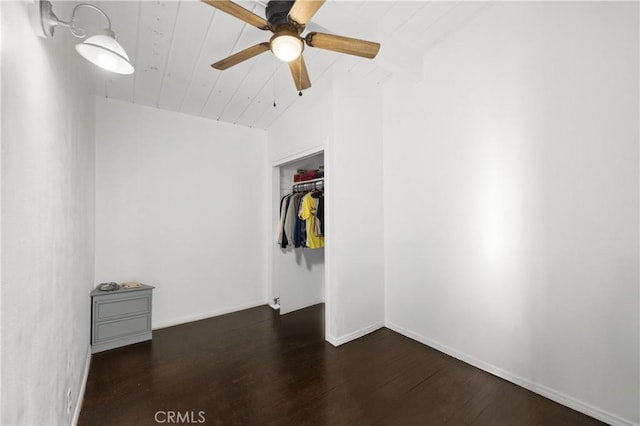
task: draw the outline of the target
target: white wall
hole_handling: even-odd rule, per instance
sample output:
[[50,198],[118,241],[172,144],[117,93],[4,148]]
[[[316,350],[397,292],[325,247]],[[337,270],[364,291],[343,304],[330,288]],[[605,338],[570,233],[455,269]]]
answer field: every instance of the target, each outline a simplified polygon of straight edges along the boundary
[[323,145],[328,137],[333,134],[332,101],[332,84],[331,79],[324,79],[314,85],[313,92],[298,98],[297,102],[293,104],[285,114],[272,125],[268,133],[269,143],[269,160],[272,165],[294,159],[298,156]]
[[[55,38],[45,40],[36,37],[30,26],[27,13],[27,2],[16,1],[2,3],[1,37],[2,41],[2,263],[2,378],[2,424],[71,424],[89,353],[90,307],[89,294],[93,286],[95,126],[91,78],[102,74],[76,54],[71,36],[65,31],[59,31]],[[65,17],[73,5],[62,2],[55,5],[56,12]],[[71,389],[71,409],[67,409],[67,389]]]
[[331,280],[334,289],[332,303],[336,312],[335,319],[336,323],[332,343],[340,344],[361,336],[383,326],[385,318],[384,305],[384,236],[382,154],[382,104],[380,86],[352,78],[348,73],[336,72],[334,79],[334,135],[327,150],[328,173],[330,178],[327,190],[330,194],[327,210],[329,227],[328,234],[331,238],[330,262],[331,268],[327,280]]
[[366,81],[355,81],[346,73],[337,71],[314,86],[314,96],[304,97],[276,122],[269,132],[270,157],[273,163],[313,148],[324,143],[326,180],[325,244],[326,332],[327,340],[336,346],[384,326],[383,237],[382,160],[382,108],[379,87]]
[[[2,278],[2,243],[1,245],[2,237],[2,220],[0,220],[0,422],[3,418],[2,413],[2,362],[3,344],[2,335],[2,317],[1,313],[2,301]],[[0,208],[2,205],[2,193],[1,189],[2,183],[2,139],[2,107],[1,103],[2,95],[2,57],[0,52]],[[0,26],[2,21],[2,3],[0,3]],[[2,49],[2,32],[0,28],[0,49]]]
[[266,261],[264,252],[267,219],[263,213],[267,207],[266,132],[113,100],[99,99],[97,103],[96,220],[96,282],[137,280],[155,286],[153,326],[157,328],[266,303]]
[[385,88],[384,170],[385,180],[385,277],[387,288],[387,320],[390,327],[589,414],[613,423],[638,423],[639,379],[638,172],[638,2],[553,2],[523,3],[501,2],[436,47],[425,59],[424,83],[412,88],[392,84]]
[[[315,302],[324,301],[324,295],[320,296],[315,290],[326,291],[325,263],[327,248],[314,250],[306,249],[302,250],[298,249],[283,251],[276,243],[276,233],[279,217],[279,203],[282,189],[291,183],[283,178],[291,174],[292,168],[286,165],[299,158],[323,151],[327,139],[332,133],[333,125],[331,113],[332,108],[331,79],[325,79],[317,82],[273,125],[268,134],[268,164],[272,171],[271,187],[272,193],[270,204],[267,208],[270,219],[270,233],[266,248],[268,255],[269,281],[268,290],[271,298],[280,297],[282,313]],[[297,282],[305,282],[305,288],[298,288],[299,292],[295,292]],[[330,316],[330,307],[326,306],[326,317]]]

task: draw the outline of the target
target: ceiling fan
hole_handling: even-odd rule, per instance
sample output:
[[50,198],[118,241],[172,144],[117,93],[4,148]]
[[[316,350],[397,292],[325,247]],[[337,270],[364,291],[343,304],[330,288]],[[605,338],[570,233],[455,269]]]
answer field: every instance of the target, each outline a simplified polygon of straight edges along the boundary
[[323,4],[325,0],[272,0],[268,2],[265,12],[265,19],[229,0],[202,0],[209,5],[262,30],[270,30],[273,34],[269,41],[257,44],[234,54],[211,65],[215,69],[224,70],[265,52],[271,50],[278,59],[289,63],[289,67],[297,89],[301,91],[312,87],[302,53],[305,42],[307,46],[373,59],[381,48],[379,43],[324,33],[310,32],[303,37],[301,35],[306,25]]

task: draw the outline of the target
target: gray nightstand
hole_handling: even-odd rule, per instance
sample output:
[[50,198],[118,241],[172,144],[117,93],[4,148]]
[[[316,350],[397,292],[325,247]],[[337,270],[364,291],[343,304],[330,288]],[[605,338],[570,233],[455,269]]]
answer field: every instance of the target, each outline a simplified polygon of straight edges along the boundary
[[142,287],[130,289],[122,289],[114,291],[105,291],[95,290],[91,292],[92,305],[91,352],[95,353],[152,339],[151,321],[152,317],[152,296],[153,286],[142,285]]

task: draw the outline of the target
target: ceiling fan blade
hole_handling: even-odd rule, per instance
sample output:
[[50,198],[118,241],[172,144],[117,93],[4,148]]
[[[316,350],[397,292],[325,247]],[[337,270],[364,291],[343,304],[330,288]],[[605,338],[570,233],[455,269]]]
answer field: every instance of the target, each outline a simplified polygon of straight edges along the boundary
[[304,59],[302,53],[298,58],[288,63],[295,85],[298,90],[304,90],[312,86],[309,77]]
[[325,0],[296,0],[289,12],[289,18],[294,21],[298,24],[305,25],[313,16],[324,3]]
[[211,66],[216,69],[220,70],[224,70],[260,54],[270,50],[270,46],[268,42],[264,42],[250,47],[232,55],[213,64]]
[[336,35],[312,32],[306,35],[305,40],[306,44],[313,47],[359,56],[371,59],[375,58],[380,48],[380,44],[373,42]]
[[237,18],[251,25],[263,30],[269,30],[271,25],[263,18],[235,3],[229,0],[201,0],[204,2],[215,8],[220,10]]

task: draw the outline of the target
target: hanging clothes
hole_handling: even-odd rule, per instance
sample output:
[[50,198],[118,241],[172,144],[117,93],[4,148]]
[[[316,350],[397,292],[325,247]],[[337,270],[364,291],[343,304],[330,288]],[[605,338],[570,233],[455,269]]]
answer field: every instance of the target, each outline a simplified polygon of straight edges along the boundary
[[285,202],[287,198],[287,196],[286,195],[281,198],[280,203],[280,218],[277,230],[276,239],[277,244],[279,245],[282,243],[283,237],[283,228],[285,212]]
[[282,249],[292,245],[296,248],[302,247],[306,247],[315,249],[324,247],[324,194],[322,190],[315,189],[307,192],[294,192],[284,195],[280,201],[280,214],[276,237],[277,243]]
[[[294,232],[295,224],[298,208],[297,206],[299,203],[299,198],[297,193],[291,193],[289,200],[289,205],[285,215],[284,227],[284,231],[288,238],[288,245],[281,245],[282,248],[286,248],[288,246],[294,244]],[[298,201],[296,204],[296,199],[298,199]]]
[[319,195],[318,200],[318,204],[316,216],[318,220],[320,229],[320,235],[324,236],[325,235],[324,226],[324,192],[320,192]]
[[295,209],[294,228],[293,233],[294,237],[294,247],[297,248],[304,247],[306,244],[306,234],[305,230],[306,228],[304,220],[300,218],[299,214],[301,201],[304,195],[305,194],[299,193],[296,196],[294,205]]
[[291,233],[288,238],[285,227],[287,212],[290,206],[291,197],[295,194],[288,194],[281,198],[280,205],[280,219],[278,227],[278,233],[277,242],[282,248],[286,248],[289,243],[289,237],[291,237]]
[[306,246],[313,249],[324,247],[324,236],[320,235],[320,224],[317,217],[318,198],[315,198],[311,192],[304,195],[301,202],[299,215],[300,219],[304,220],[306,225]]

